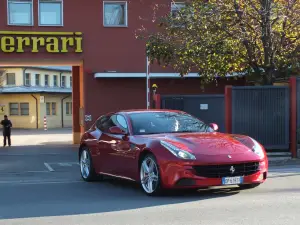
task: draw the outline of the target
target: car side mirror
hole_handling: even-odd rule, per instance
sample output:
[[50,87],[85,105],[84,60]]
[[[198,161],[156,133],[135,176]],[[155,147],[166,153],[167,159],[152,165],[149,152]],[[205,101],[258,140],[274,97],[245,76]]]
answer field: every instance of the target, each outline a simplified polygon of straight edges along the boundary
[[113,134],[125,135],[126,133],[117,126],[114,126],[109,128],[109,132]]
[[214,123],[210,123],[209,125],[214,131],[218,131],[218,125]]

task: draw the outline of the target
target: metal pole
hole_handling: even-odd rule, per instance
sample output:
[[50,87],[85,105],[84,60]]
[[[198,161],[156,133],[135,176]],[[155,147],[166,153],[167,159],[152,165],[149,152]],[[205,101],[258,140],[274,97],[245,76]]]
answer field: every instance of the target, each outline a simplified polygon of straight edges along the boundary
[[149,60],[147,55],[146,57],[146,93],[147,105],[147,109],[149,109],[150,103],[150,95],[149,80]]

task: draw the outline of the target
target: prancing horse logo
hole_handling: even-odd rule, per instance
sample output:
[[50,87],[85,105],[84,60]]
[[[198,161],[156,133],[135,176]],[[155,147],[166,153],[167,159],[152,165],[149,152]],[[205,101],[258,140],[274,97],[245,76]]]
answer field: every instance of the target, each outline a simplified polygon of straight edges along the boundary
[[232,175],[235,171],[235,168],[232,166],[231,165],[230,170],[230,171]]

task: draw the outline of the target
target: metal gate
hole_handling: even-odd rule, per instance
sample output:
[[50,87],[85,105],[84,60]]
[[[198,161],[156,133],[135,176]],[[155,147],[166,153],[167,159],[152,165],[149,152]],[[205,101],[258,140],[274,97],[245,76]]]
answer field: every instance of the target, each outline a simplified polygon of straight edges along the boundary
[[200,119],[206,123],[214,123],[218,124],[220,132],[225,132],[225,105],[224,95],[190,95],[170,96],[166,95],[161,97],[161,107],[164,109],[168,109],[181,110],[186,112]]
[[297,150],[300,143],[300,78],[297,78],[297,91],[296,96],[297,96],[296,98],[297,104],[296,108],[297,106],[297,129],[296,127],[297,133]]
[[249,135],[261,143],[269,150],[275,149],[289,151],[289,107],[290,100],[289,93],[289,87],[285,86],[250,86],[246,87],[232,87],[232,133]]

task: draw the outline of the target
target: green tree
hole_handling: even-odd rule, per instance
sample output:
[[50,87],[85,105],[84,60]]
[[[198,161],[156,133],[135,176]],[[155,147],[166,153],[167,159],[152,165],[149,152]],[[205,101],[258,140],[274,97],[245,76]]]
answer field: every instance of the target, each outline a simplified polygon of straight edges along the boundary
[[147,53],[153,64],[154,61],[163,66],[170,66],[183,76],[192,71],[197,71],[204,81],[210,81],[216,76],[222,76],[239,73],[247,74],[247,78],[262,84],[271,84],[279,78],[286,78],[290,75],[299,72],[300,46],[300,0],[189,0],[184,8],[179,11],[176,16],[170,14],[154,19],[159,28],[153,32],[143,29],[139,29],[138,37],[146,39]]

